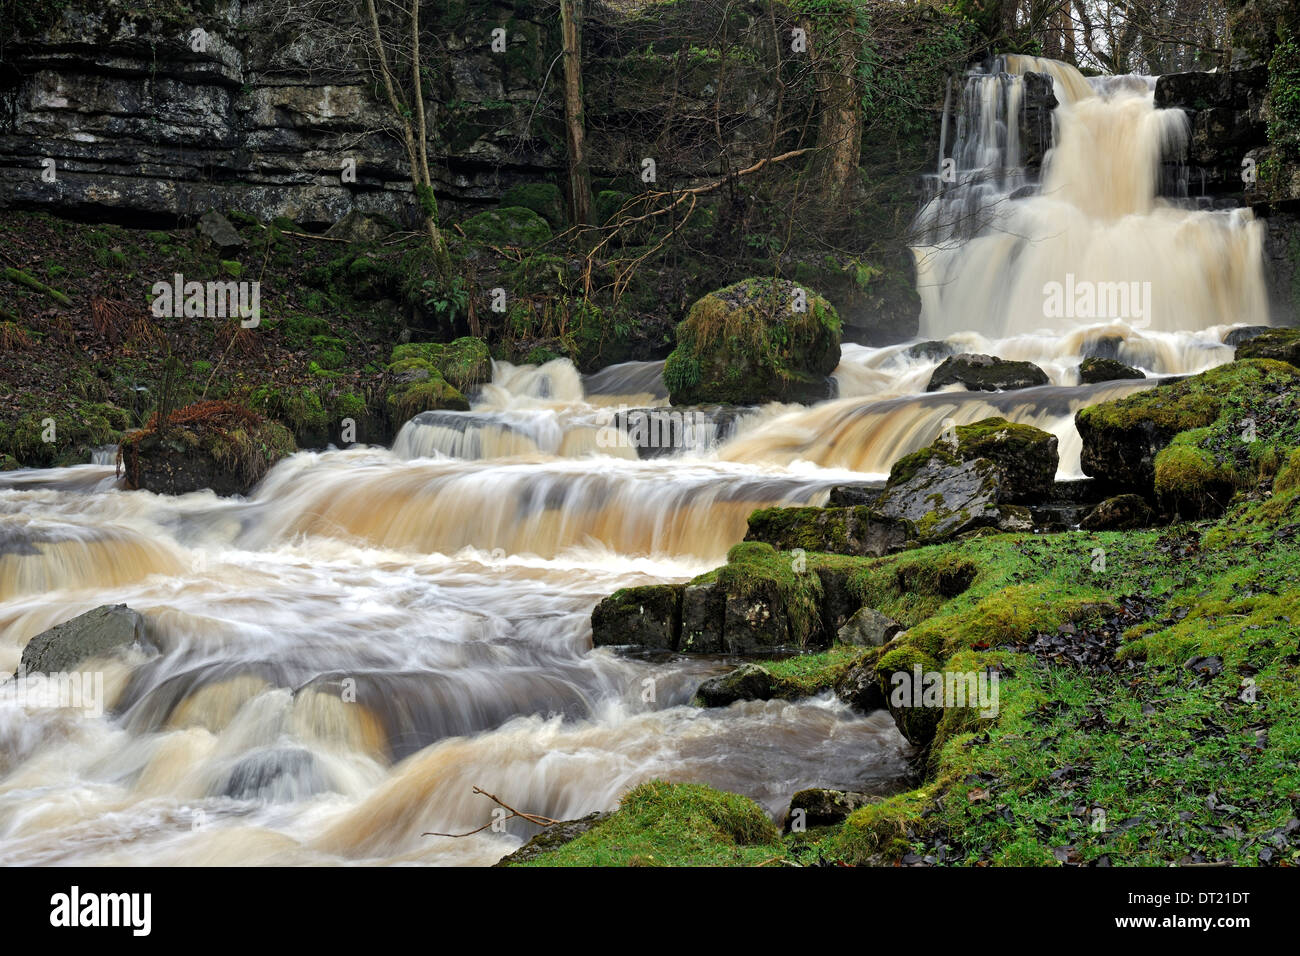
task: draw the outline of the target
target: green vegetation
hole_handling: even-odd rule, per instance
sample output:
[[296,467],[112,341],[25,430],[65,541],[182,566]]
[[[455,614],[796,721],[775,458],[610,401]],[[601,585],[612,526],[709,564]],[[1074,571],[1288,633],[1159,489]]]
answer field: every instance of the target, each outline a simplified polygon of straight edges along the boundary
[[752,404],[774,400],[796,400],[826,396],[825,379],[838,363],[841,321],[834,307],[817,293],[784,280],[755,277],[703,296],[677,328],[677,347],[665,363],[664,378],[675,404],[719,403]]

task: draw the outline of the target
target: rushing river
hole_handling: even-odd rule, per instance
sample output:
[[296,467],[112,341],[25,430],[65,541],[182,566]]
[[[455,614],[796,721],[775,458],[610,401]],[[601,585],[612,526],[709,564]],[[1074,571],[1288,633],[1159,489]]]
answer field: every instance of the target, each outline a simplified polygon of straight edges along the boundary
[[[1196,372],[1232,359],[1223,337],[1230,326],[1265,322],[1257,224],[1246,214],[1157,199],[1154,166],[1185,130],[1179,118],[1154,110],[1148,81],[1088,83],[1067,67],[1013,59],[1002,73],[968,78],[957,150],[963,180],[928,203],[919,220],[927,238],[918,249],[923,337],[1042,366],[1052,384],[1011,393],[924,392],[939,358],[897,347],[843,346],[836,398],[813,407],[769,405],[717,423],[689,447],[648,459],[607,440],[611,409],[666,404],[658,362],[629,363],[583,378],[564,360],[533,368],[498,364],[468,413],[427,413],[406,424],[391,449],[364,447],[299,454],[277,466],[248,500],[121,491],[111,465],[0,474],[0,672],[13,672],[31,636],[101,604],[124,603],[146,615],[149,647],[99,665],[111,707],[102,717],[35,705],[12,682],[0,686],[0,863],[251,864],[394,862],[489,864],[521,843],[528,827],[458,839],[422,834],[471,831],[490,821],[493,804],[471,790],[481,786],[518,808],[562,820],[613,807],[629,787],[650,778],[699,781],[750,795],[778,817],[795,790],[813,785],[886,793],[903,786],[910,754],[887,714],[858,715],[830,697],[702,710],[688,705],[699,682],[729,666],[721,660],[644,661],[591,648],[590,613],[598,599],[625,585],[688,579],[719,564],[757,506],[823,502],[835,484],[881,478],[896,458],[931,442],[945,425],[999,415],[1052,430],[1060,438],[1062,478],[1080,474],[1076,409],[1152,385],[1150,381],[1078,385],[1077,364],[1086,354],[1107,353],[1157,376]],[[1041,286],[1069,269],[1081,276],[1153,282],[1149,320],[1044,321]],[[1027,185],[1008,133],[1023,69],[1045,69],[1057,78],[1056,143],[1039,194],[1008,201]],[[972,229],[969,213],[977,201],[1000,210]]]

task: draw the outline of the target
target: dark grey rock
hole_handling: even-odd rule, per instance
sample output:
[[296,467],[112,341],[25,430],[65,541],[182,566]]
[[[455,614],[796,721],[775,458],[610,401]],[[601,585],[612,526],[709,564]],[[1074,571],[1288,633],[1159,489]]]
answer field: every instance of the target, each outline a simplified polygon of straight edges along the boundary
[[41,633],[32,638],[22,651],[19,673],[59,673],[73,671],[82,661],[145,642],[145,621],[139,613],[121,604],[101,606]]
[[882,646],[903,630],[903,625],[873,608],[863,606],[839,630],[837,636],[839,643],[858,646],[871,647]]
[[741,700],[769,700],[773,691],[773,677],[767,669],[757,664],[746,663],[725,674],[707,680],[700,685],[697,694],[704,707],[722,707]]

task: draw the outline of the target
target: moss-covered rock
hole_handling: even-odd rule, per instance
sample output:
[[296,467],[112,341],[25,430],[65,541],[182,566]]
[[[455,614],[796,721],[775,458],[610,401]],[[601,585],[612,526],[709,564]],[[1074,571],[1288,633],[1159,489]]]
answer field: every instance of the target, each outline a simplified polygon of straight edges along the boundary
[[1091,356],[1083,360],[1079,367],[1080,382],[1084,384],[1091,384],[1114,380],[1135,379],[1141,379],[1146,377],[1142,371],[1115,360],[1101,357]]
[[502,207],[521,207],[531,210],[544,218],[552,229],[561,229],[566,225],[565,203],[563,195],[559,187],[551,183],[524,183],[512,187],[503,194],[501,201]]
[[399,363],[409,359],[417,359],[427,363],[440,373],[444,379],[457,389],[463,392],[490,381],[492,373],[490,350],[486,342],[479,338],[463,336],[448,343],[411,343],[399,345],[394,348],[391,359],[391,363]]
[[1281,328],[1268,330],[1237,345],[1235,355],[1237,359],[1269,359],[1285,362],[1295,366],[1300,366],[1300,329]]
[[1038,366],[1026,361],[1013,361],[982,354],[962,353],[946,358],[934,372],[926,388],[926,392],[932,392],[951,385],[960,384],[970,390],[987,391],[1002,391],[1015,390],[1049,384],[1049,378]]
[[902,548],[912,536],[906,523],[886,517],[866,506],[845,507],[776,507],[757,510],[750,514],[745,541],[765,542],[778,550],[789,551],[798,550],[865,556],[880,556]]
[[128,433],[121,441],[120,452],[127,487],[163,494],[182,494],[207,488],[219,495],[247,495],[276,462],[297,450],[291,432],[281,424],[264,419],[251,409],[224,401],[206,401],[175,410],[161,426],[155,415],[146,428]]
[[[1278,416],[1277,403],[1300,384],[1300,374],[1294,366],[1270,360],[1242,360],[1194,376],[1079,410],[1074,418],[1082,440],[1081,466],[1084,472],[1110,488],[1155,500],[1156,457],[1181,432],[1212,427],[1223,454],[1237,459],[1238,485],[1250,483],[1244,472],[1253,464],[1265,466],[1289,416]],[[1168,491],[1184,487],[1196,454],[1186,447],[1167,461],[1165,480]],[[1209,476],[1203,467],[1196,472]]]
[[690,582],[683,594],[681,650],[700,653],[771,654],[782,650],[825,646],[828,642],[821,620],[822,588],[820,578],[794,557],[759,542],[743,542],[730,549],[727,564]]
[[392,423],[403,423],[422,411],[444,410],[449,411],[469,411],[470,404],[463,394],[444,379],[441,373],[428,362],[417,358],[407,358],[391,364],[384,394],[384,407]]
[[896,486],[908,481],[930,457],[944,454],[968,462],[983,458],[994,462],[1004,479],[998,501],[1005,503],[1039,503],[1051,494],[1059,462],[1058,441],[1055,435],[1030,425],[1011,423],[998,416],[955,428],[953,434],[924,449],[898,460],[891,468],[889,486]]
[[1158,504],[1162,512],[1187,519],[1215,516],[1224,511],[1236,490],[1238,479],[1233,469],[1227,464],[1218,460],[1212,450],[1206,446],[1213,433],[1208,427],[1180,433],[1156,455],[1154,463],[1154,487]]
[[621,589],[603,600],[592,611],[593,646],[632,646],[662,650],[677,650],[681,628],[681,608],[684,585],[647,585]]
[[497,209],[481,212],[460,223],[460,228],[468,239],[489,245],[533,247],[546,243],[552,238],[551,228],[543,217],[531,209],[521,206],[507,206]]
[[827,398],[833,390],[828,376],[839,362],[840,320],[831,304],[813,291],[784,280],[755,277],[708,294],[696,302],[677,330],[677,346],[665,364],[664,377],[673,404],[720,404],[747,405],[773,401],[810,402]]

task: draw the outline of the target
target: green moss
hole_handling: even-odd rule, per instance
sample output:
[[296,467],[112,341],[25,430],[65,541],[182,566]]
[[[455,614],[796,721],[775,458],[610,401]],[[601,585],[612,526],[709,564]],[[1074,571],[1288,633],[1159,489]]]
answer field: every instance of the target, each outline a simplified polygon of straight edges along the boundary
[[461,222],[460,228],[467,238],[489,245],[533,247],[549,242],[552,236],[550,227],[543,218],[531,209],[520,206],[509,206],[480,213]]
[[758,278],[743,281],[704,296],[693,305],[686,319],[677,327],[677,347],[667,360],[664,373],[674,404],[720,403],[749,404],[774,400],[798,401],[826,397],[826,378],[838,363],[841,320],[831,305],[813,291],[782,280]]
[[563,195],[558,187],[551,183],[527,183],[514,186],[502,196],[501,205],[505,207],[521,207],[531,210],[544,218],[553,229],[562,229],[565,224],[565,204]]
[[785,854],[775,828],[762,809],[750,799],[697,784],[654,781],[637,786],[624,796],[617,811],[578,838],[524,864],[531,866],[645,866],[756,865]]
[[491,358],[488,346],[482,339],[471,337],[461,337],[449,343],[409,343],[396,346],[392,353],[393,370],[399,370],[397,366],[409,360],[418,360],[426,363],[459,390],[467,390],[491,380]]

